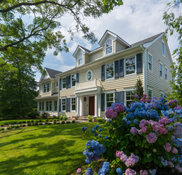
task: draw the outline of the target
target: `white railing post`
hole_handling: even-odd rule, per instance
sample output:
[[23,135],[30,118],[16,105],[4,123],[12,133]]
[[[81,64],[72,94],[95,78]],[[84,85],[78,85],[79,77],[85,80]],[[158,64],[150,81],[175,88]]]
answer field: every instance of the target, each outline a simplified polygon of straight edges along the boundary
[[98,94],[95,94],[95,117],[99,116],[98,115]]

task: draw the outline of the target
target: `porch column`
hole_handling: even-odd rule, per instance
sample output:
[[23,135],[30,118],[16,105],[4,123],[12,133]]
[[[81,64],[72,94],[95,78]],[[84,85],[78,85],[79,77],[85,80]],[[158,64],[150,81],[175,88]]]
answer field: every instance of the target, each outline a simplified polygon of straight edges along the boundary
[[98,115],[98,94],[95,94],[95,117],[99,116]]
[[82,98],[81,96],[79,101],[80,101],[79,105],[80,103],[80,107],[79,110],[80,108],[79,115],[82,116],[83,116],[83,96]]
[[79,106],[80,101],[80,97],[78,95],[77,98],[76,97],[77,101],[76,106],[77,104],[76,108],[77,110],[77,114],[75,115],[80,116],[80,104]]
[[102,95],[98,94],[98,116],[101,117],[101,96]]

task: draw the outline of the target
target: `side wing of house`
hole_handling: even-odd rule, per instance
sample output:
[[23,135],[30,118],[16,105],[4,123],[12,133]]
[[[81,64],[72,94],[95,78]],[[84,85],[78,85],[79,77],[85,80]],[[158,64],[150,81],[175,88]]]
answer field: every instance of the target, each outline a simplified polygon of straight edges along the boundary
[[170,67],[172,63],[172,60],[168,45],[163,39],[163,35],[162,35],[159,37],[152,43],[147,46],[146,58],[147,60],[146,64],[147,69],[146,82],[147,90],[147,94],[153,96],[151,97],[156,97],[158,98],[165,94],[166,92],[170,92],[171,90],[169,81],[170,82],[172,79],[171,69]]

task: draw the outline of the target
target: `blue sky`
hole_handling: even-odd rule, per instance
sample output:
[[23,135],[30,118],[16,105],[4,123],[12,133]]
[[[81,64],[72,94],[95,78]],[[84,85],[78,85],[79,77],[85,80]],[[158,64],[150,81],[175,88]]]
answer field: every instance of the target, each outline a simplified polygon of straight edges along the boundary
[[[158,0],[124,0],[124,5],[121,6],[114,9],[112,12],[97,19],[93,19],[91,17],[83,19],[83,22],[89,26],[91,31],[93,31],[98,39],[99,40],[107,29],[117,34],[126,41],[130,44],[146,38],[159,33],[165,31],[166,27],[163,22],[162,17],[164,12],[167,8],[166,3],[170,1]],[[44,61],[43,66],[61,71],[65,71],[70,69],[75,66],[75,60],[72,55],[76,48],[78,44],[90,49],[96,48],[97,44],[93,46],[86,40],[82,36],[84,35],[80,32],[76,32],[72,41],[70,40],[70,36],[69,32],[67,32],[70,28],[74,30],[74,21],[72,17],[66,14],[60,21],[65,26],[61,30],[67,40],[70,51],[69,53],[62,52],[58,56],[54,56],[53,53],[54,49],[48,50]],[[173,35],[175,36],[170,37],[168,41],[169,47],[172,52],[177,46],[177,35]],[[39,81],[40,77],[40,73],[36,71],[36,80]],[[181,7],[180,8],[176,8],[177,14]]]

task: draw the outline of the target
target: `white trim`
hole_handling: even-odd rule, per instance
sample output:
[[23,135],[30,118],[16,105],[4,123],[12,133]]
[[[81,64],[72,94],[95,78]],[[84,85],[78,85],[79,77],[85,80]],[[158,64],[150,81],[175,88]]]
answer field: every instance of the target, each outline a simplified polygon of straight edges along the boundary
[[[114,46],[113,42],[114,44],[113,39],[109,38],[108,37],[104,44],[104,55],[109,55],[113,54],[113,44]],[[106,47],[106,44],[108,40],[111,40],[111,46],[109,47]],[[112,50],[110,53],[106,53],[106,49],[109,48],[111,47],[111,51]]]
[[[71,74],[71,87],[73,87],[77,86],[76,85],[76,74]],[[72,76],[75,76],[75,85],[73,86],[72,83]]]

